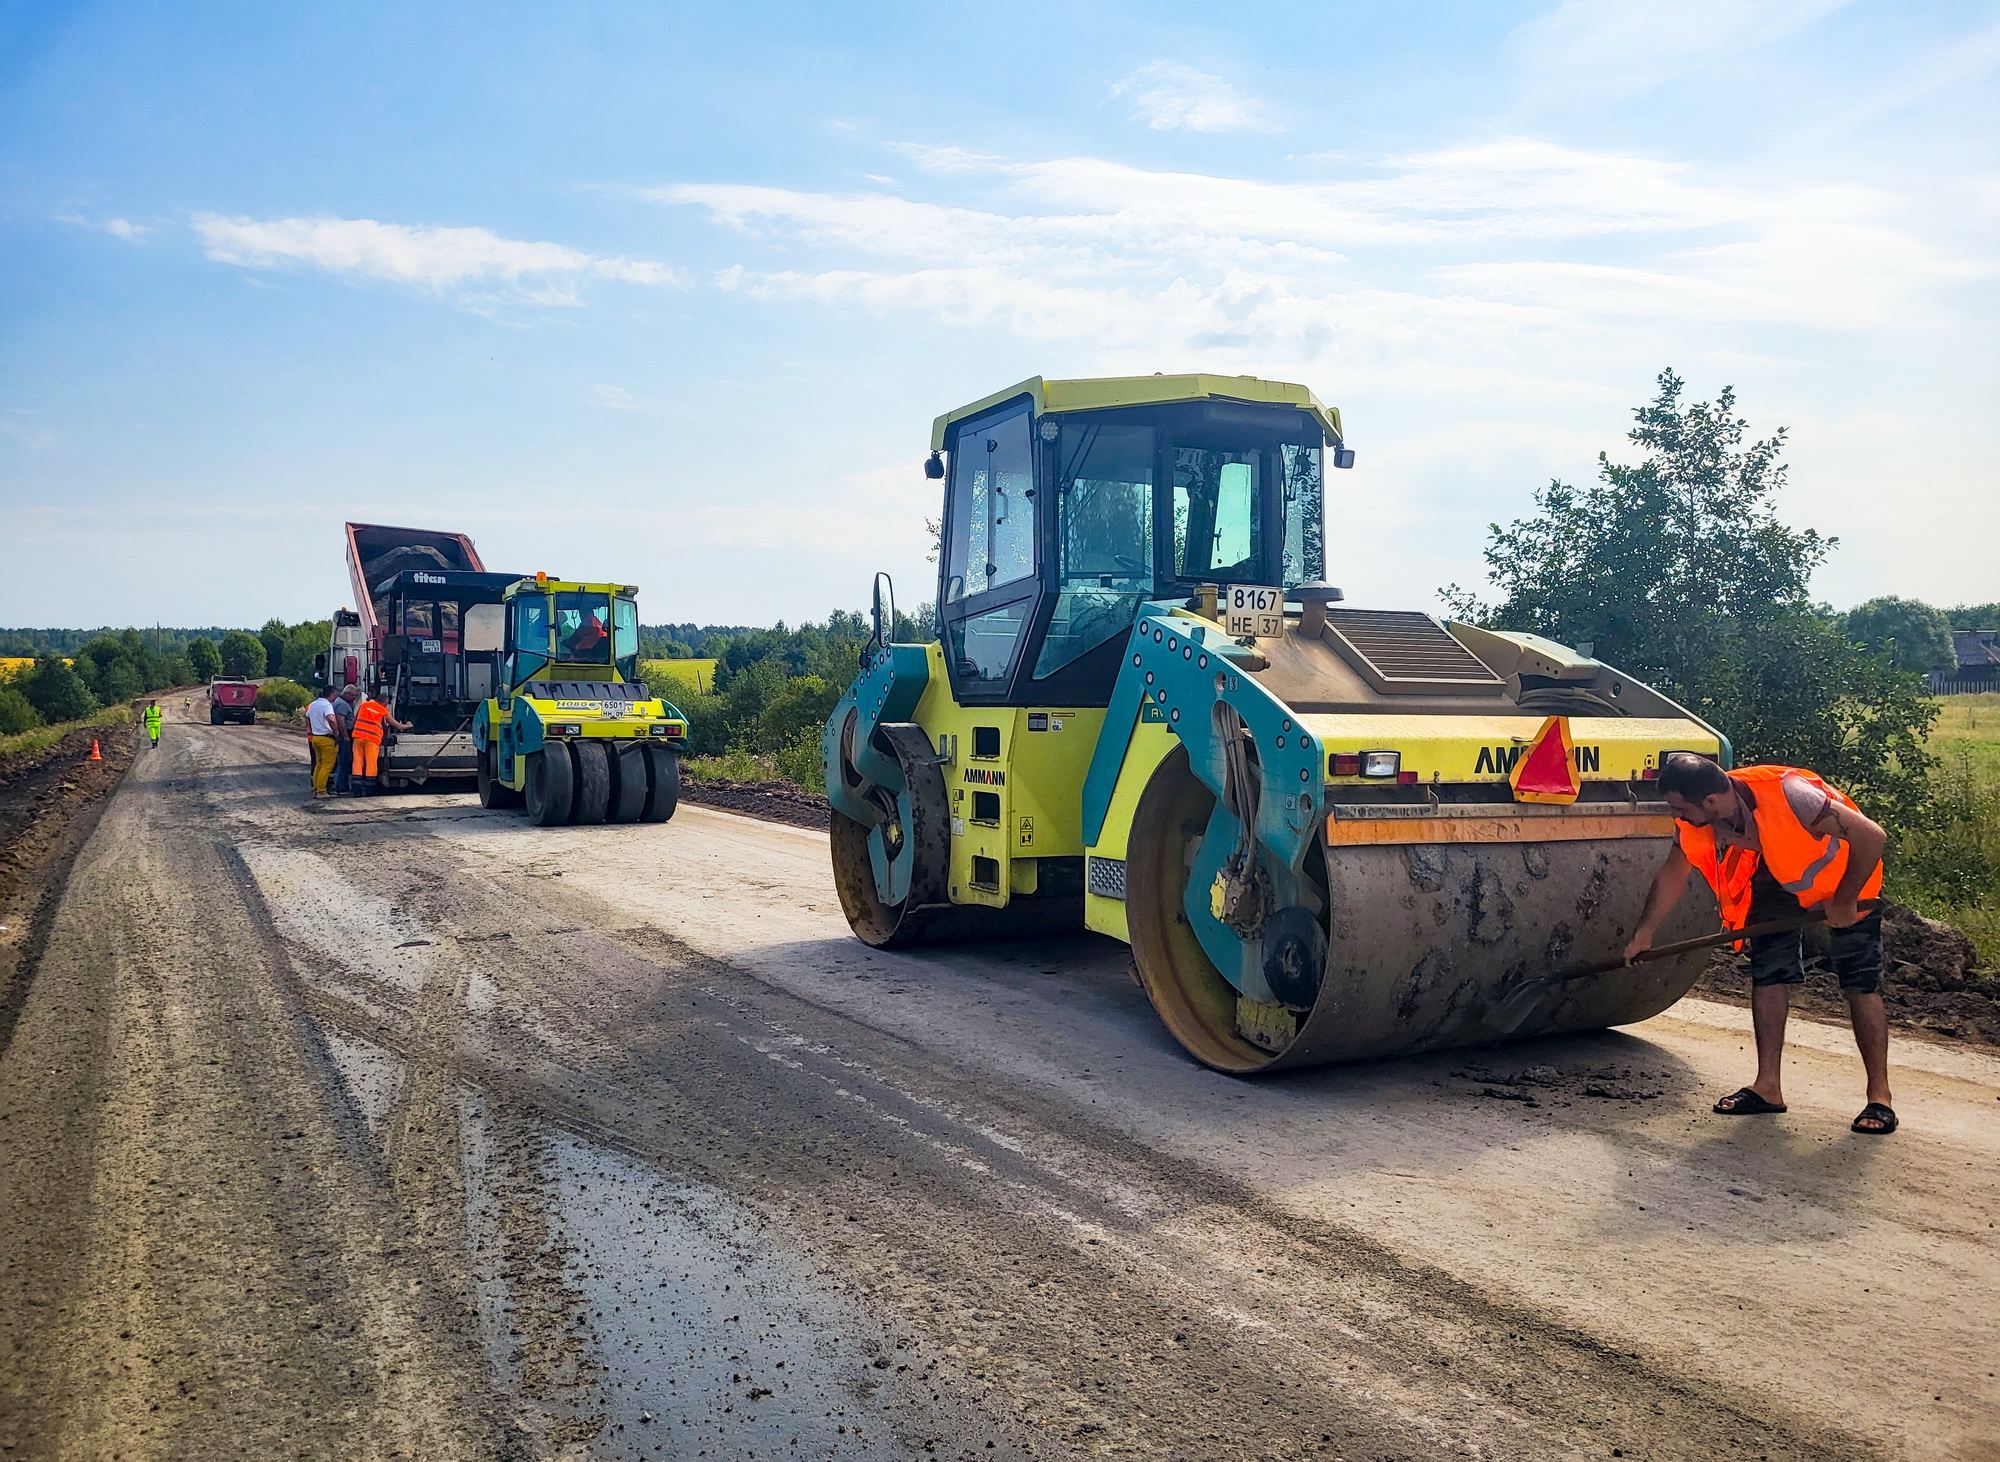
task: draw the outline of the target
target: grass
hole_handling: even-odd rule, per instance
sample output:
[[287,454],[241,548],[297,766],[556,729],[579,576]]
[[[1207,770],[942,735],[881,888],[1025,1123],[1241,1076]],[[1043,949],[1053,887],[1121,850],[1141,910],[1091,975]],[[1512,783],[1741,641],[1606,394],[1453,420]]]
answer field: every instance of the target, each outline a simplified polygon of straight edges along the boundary
[[640,676],[654,691],[671,699],[675,692],[691,695],[709,694],[713,690],[716,659],[645,660],[640,662]]
[[[1963,803],[1979,825],[1965,829],[1970,843],[1984,849],[1989,866],[2000,860],[2000,693],[1940,697],[1940,715],[1931,733],[1928,748],[1944,762],[1938,776],[1949,787],[1963,778]],[[1985,964],[2000,965],[2000,888],[1989,888],[1984,897],[1958,900],[1913,895],[1909,901],[1923,913],[1953,923],[1973,939]]]
[[131,705],[121,704],[103,708],[87,718],[42,727],[0,738],[0,760],[35,754],[53,745],[65,736],[81,727],[108,726],[126,723],[134,719]]
[[683,758],[682,766],[683,775],[699,781],[773,782],[781,780],[776,757],[737,749],[720,755]]

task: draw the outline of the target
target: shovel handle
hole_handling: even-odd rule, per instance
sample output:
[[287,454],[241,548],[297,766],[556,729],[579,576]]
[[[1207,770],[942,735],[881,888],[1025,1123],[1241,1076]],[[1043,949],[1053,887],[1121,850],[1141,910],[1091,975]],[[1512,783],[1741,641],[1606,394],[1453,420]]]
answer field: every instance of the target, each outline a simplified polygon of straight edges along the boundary
[[[1633,958],[1629,963],[1634,965],[1759,936],[1789,932],[1823,922],[1825,918],[1824,904],[1793,915],[1652,948]],[[1629,966],[1626,960],[1616,959],[1581,968],[1556,976],[1555,980],[1566,980],[1603,974]],[[1880,909],[1880,900],[1865,900],[1856,906],[1863,915]]]

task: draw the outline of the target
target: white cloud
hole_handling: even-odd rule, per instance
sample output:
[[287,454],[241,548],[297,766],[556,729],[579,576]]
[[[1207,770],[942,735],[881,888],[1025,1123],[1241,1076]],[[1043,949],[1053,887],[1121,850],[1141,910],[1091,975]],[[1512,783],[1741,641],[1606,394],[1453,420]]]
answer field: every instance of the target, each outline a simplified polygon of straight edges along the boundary
[[151,227],[134,223],[129,220],[117,217],[100,220],[93,220],[77,215],[65,214],[56,216],[56,221],[103,232],[124,240],[135,242],[154,231]]
[[1705,65],[1723,54],[1754,49],[1798,32],[1852,0],[1673,0],[1564,0],[1554,10],[1518,28],[1511,41],[1530,86],[1606,96],[1635,95]]
[[640,402],[628,389],[610,385],[596,385],[591,388],[593,396],[599,404],[613,409],[631,411],[640,409]]
[[651,261],[592,255],[561,244],[508,239],[478,227],[426,227],[331,217],[259,219],[200,214],[192,220],[211,260],[252,268],[303,265],[350,277],[376,279],[440,290],[495,283],[515,287],[525,298],[542,303],[570,303],[574,281],[587,276],[650,284],[672,284],[677,278],[672,268]]
[[1282,130],[1268,120],[1260,104],[1244,95],[1223,78],[1199,71],[1180,62],[1161,60],[1144,65],[1112,85],[1112,97],[1130,97],[1131,116],[1155,130],[1182,130],[1199,132],[1262,131]]

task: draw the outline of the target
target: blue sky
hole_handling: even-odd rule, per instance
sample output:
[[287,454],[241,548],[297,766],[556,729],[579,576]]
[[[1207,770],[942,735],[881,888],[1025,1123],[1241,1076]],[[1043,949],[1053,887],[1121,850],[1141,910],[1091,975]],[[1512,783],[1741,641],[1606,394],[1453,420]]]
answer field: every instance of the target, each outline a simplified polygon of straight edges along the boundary
[[894,571],[905,603],[931,597],[923,520],[938,508],[920,468],[933,415],[1024,377],[1209,369],[1304,381],[1341,408],[1360,461],[1329,506],[1329,573],[1359,605],[1431,608],[1439,584],[1478,580],[1485,524],[1520,513],[1542,481],[1588,477],[1668,364],[1704,399],[1733,383],[1754,426],[1791,428],[1786,516],[1843,538],[1816,589],[1838,605],[1890,591],[1946,603],[2000,598],[1994,533],[2000,4],[1763,0],[1530,4],[1111,5],[227,5],[0,5],[0,624],[249,622],[322,616],[349,597],[337,539],[344,518],[467,530],[491,567],[638,582],[648,621],[771,622],[862,605],[873,569]]

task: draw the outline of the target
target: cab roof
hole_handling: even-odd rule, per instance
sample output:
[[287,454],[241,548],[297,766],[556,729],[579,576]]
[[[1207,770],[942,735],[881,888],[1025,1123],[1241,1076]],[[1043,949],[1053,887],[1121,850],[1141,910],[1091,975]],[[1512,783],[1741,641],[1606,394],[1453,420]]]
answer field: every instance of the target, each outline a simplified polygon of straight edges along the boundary
[[539,580],[533,576],[520,576],[506,586],[504,597],[511,597],[520,592],[580,592],[627,597],[637,596],[638,586],[609,583],[560,580],[553,577]]
[[1306,386],[1245,376],[1158,373],[1154,375],[1056,380],[1033,377],[936,418],[930,449],[942,451],[950,425],[1023,395],[1031,396],[1035,415],[1209,400],[1292,406],[1313,416],[1334,443],[1343,440],[1339,410],[1325,406]]

